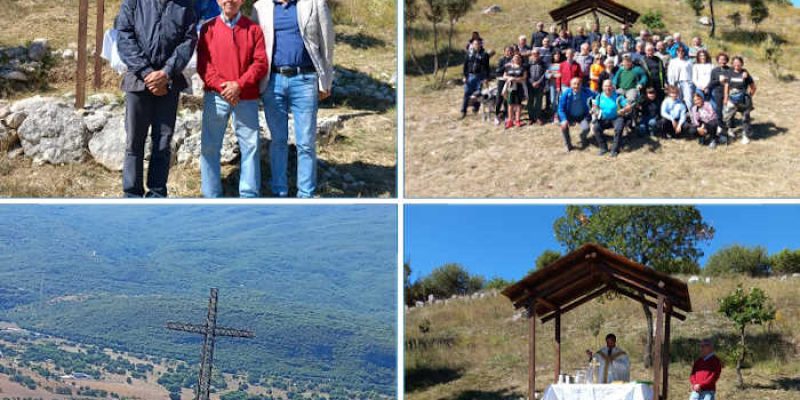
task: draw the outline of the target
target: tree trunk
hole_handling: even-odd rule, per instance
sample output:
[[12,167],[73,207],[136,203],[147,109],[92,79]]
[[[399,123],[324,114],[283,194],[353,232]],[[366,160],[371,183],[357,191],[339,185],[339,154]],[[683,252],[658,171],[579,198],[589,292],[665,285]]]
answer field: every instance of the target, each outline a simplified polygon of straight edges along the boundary
[[745,341],[745,330],[743,325],[740,329],[740,352],[739,356],[737,360],[736,368],[737,378],[737,384],[740,389],[744,387],[743,379],[741,371],[742,365],[744,361],[746,352]]
[[449,65],[450,60],[452,51],[452,39],[454,32],[455,21],[451,19],[450,21],[448,35],[448,39],[447,52],[444,67],[443,65],[443,70],[441,80],[443,84],[446,80],[446,76]]
[[715,30],[716,26],[714,8],[714,0],[709,0],[710,15],[711,21],[711,26],[710,37],[715,37]]
[[433,59],[434,63],[433,74],[434,80],[438,74],[439,66],[439,51],[438,30],[438,26],[436,22],[433,22],[434,49]]
[[407,21],[406,34],[406,39],[409,51],[409,55],[412,62],[419,72],[421,76],[425,76],[424,70],[421,66],[417,58],[413,45],[413,35],[411,27]]
[[643,362],[645,368],[651,368],[653,362],[652,357],[654,341],[653,316],[652,312],[647,304],[642,304],[644,314],[645,314],[647,329],[647,334],[644,353],[643,354]]

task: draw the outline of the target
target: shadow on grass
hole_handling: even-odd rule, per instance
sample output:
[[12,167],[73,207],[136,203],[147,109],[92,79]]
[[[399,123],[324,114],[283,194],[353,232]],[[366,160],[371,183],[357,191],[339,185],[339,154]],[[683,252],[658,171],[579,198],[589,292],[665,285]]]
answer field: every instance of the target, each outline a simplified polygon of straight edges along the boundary
[[738,44],[759,45],[771,35],[776,44],[781,45],[787,43],[786,39],[779,34],[773,32],[765,31],[733,30],[735,31],[723,31],[721,34],[720,39]]
[[774,122],[761,122],[752,124],[752,135],[751,139],[756,140],[762,140],[770,138],[774,136],[788,132],[788,128],[782,127],[777,126]]
[[783,377],[772,380],[771,384],[759,384],[747,385],[747,386],[755,389],[764,390],[772,390],[795,391],[800,391],[800,378],[794,378]]
[[357,34],[340,33],[336,35],[336,42],[346,44],[356,49],[369,49],[375,47],[382,47],[386,45],[386,41],[371,35],[360,32],[356,33]]
[[[419,367],[405,370],[405,391],[412,392],[424,389],[441,384],[447,383],[459,379],[463,375],[463,371],[457,369],[445,367],[432,368],[430,367]],[[463,399],[473,399],[473,397],[466,397]]]
[[[772,332],[763,332],[756,334],[748,334],[746,338],[747,346],[747,355],[744,366],[749,367],[754,363],[772,360],[787,361],[795,356],[795,351],[792,343],[786,340],[782,335]],[[680,361],[691,365],[699,356],[699,349],[700,337],[694,338],[679,337],[671,340],[671,362]],[[717,333],[712,337],[717,355],[727,364],[733,367],[735,363],[734,353],[740,340],[738,335],[733,333]]]
[[[460,67],[463,65],[466,54],[466,50],[459,48],[449,49],[445,48],[439,50],[438,57],[440,71],[447,64],[449,68]],[[425,53],[427,54],[417,55],[417,60],[425,75],[433,74],[434,58],[434,53]],[[421,76],[420,71],[410,58],[411,57],[406,57],[406,76]],[[449,55],[449,62],[447,62],[448,56]],[[495,65],[491,65],[492,69]]]
[[517,400],[525,397],[525,395],[506,389],[493,391],[471,390],[464,391],[453,397],[449,398],[449,400]]

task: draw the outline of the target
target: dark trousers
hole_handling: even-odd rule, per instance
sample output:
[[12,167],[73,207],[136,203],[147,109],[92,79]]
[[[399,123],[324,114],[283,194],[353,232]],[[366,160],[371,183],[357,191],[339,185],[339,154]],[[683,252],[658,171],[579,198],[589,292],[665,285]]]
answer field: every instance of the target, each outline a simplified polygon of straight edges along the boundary
[[690,125],[688,131],[689,135],[697,136],[700,140],[701,144],[707,144],[716,139],[717,136],[718,122],[715,120],[708,123],[700,123],[706,130],[706,134],[704,136],[700,136],[698,130],[699,126]]
[[[464,89],[464,96],[462,105],[461,110],[462,113],[466,113],[470,98],[473,94],[481,89],[481,84],[484,79],[482,75],[470,74],[467,78]],[[476,102],[473,107],[474,112],[478,111],[480,104]]]
[[[665,136],[674,137],[676,133],[671,120],[665,119],[661,119],[659,122],[659,131]],[[681,133],[678,137],[685,137],[691,134],[690,130],[691,124],[687,121],[681,125]]]
[[502,91],[504,86],[505,80],[497,80],[497,93],[495,105],[495,114],[498,118],[503,117],[508,113],[508,106],[506,100],[504,96],[502,96]]
[[544,112],[542,109],[542,103],[544,92],[544,84],[540,84],[538,88],[529,87],[529,96],[527,104],[527,110],[530,121],[540,120],[544,120]]
[[602,120],[602,119],[594,121],[592,125],[592,130],[596,141],[601,150],[608,150],[605,137],[603,134],[604,129],[614,128],[614,135],[612,147],[612,152],[619,152],[620,144],[624,127],[625,119],[622,117],[618,117],[612,120]]
[[[123,190],[125,197],[167,197],[167,185],[171,156],[171,141],[175,126],[179,95],[179,91],[171,90],[165,96],[156,96],[148,91],[126,93],[126,151],[123,166]],[[152,146],[147,181],[148,192],[145,193],[143,178],[143,169],[145,146],[148,131],[150,131]]]
[[581,144],[586,141],[586,137],[588,134],[590,127],[589,120],[585,118],[576,118],[574,119],[570,116],[568,116],[568,120],[565,124],[562,120],[561,128],[562,136],[566,147],[571,148],[573,147],[571,141],[569,129],[569,125],[574,123],[579,125],[581,130],[580,135]]

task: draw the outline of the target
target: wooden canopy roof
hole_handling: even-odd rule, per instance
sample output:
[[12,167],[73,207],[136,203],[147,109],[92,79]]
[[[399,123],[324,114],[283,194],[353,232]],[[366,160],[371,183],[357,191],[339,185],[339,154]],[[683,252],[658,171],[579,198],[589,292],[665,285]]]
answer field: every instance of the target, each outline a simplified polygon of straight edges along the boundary
[[610,291],[616,292],[653,308],[657,307],[657,298],[662,295],[668,305],[666,312],[683,321],[686,317],[675,309],[691,312],[691,304],[687,285],[685,283],[633,261],[596,244],[587,244],[506,288],[502,293],[511,300],[515,308],[527,308],[533,303],[535,315],[540,317],[543,323],[548,321]]
[[568,21],[590,13],[599,13],[621,23],[625,23],[634,24],[641,14],[633,10],[611,0],[578,0],[553,10],[549,13],[553,20],[564,25]]

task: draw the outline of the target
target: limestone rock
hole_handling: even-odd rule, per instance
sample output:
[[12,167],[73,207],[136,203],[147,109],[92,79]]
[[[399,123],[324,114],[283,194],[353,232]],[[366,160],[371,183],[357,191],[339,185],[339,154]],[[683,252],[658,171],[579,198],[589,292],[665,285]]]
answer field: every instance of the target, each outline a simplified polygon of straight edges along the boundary
[[89,139],[89,134],[81,116],[75,113],[69,106],[54,102],[43,104],[35,113],[30,113],[18,130],[19,135],[25,155],[38,164],[47,163],[55,164],[83,162],[88,154],[87,148]]
[[[90,152],[95,161],[112,171],[121,171],[125,155],[126,139],[125,125],[124,116],[118,116],[104,121],[102,129],[96,132],[92,137],[88,144]],[[87,119],[87,128],[91,124],[95,127],[95,122]]]
[[112,115],[108,112],[102,111],[98,111],[87,115],[84,117],[84,121],[89,132],[93,133],[102,130]]
[[484,14],[493,14],[498,13],[502,11],[501,7],[498,5],[493,5],[489,7],[488,7],[481,12]]
[[37,61],[41,61],[45,58],[49,51],[49,44],[48,40],[43,38],[39,38],[34,40],[31,44],[28,49],[28,57],[32,60]]
[[22,124],[27,117],[27,113],[23,111],[15,112],[5,117],[4,121],[6,126],[12,129],[18,129]]

